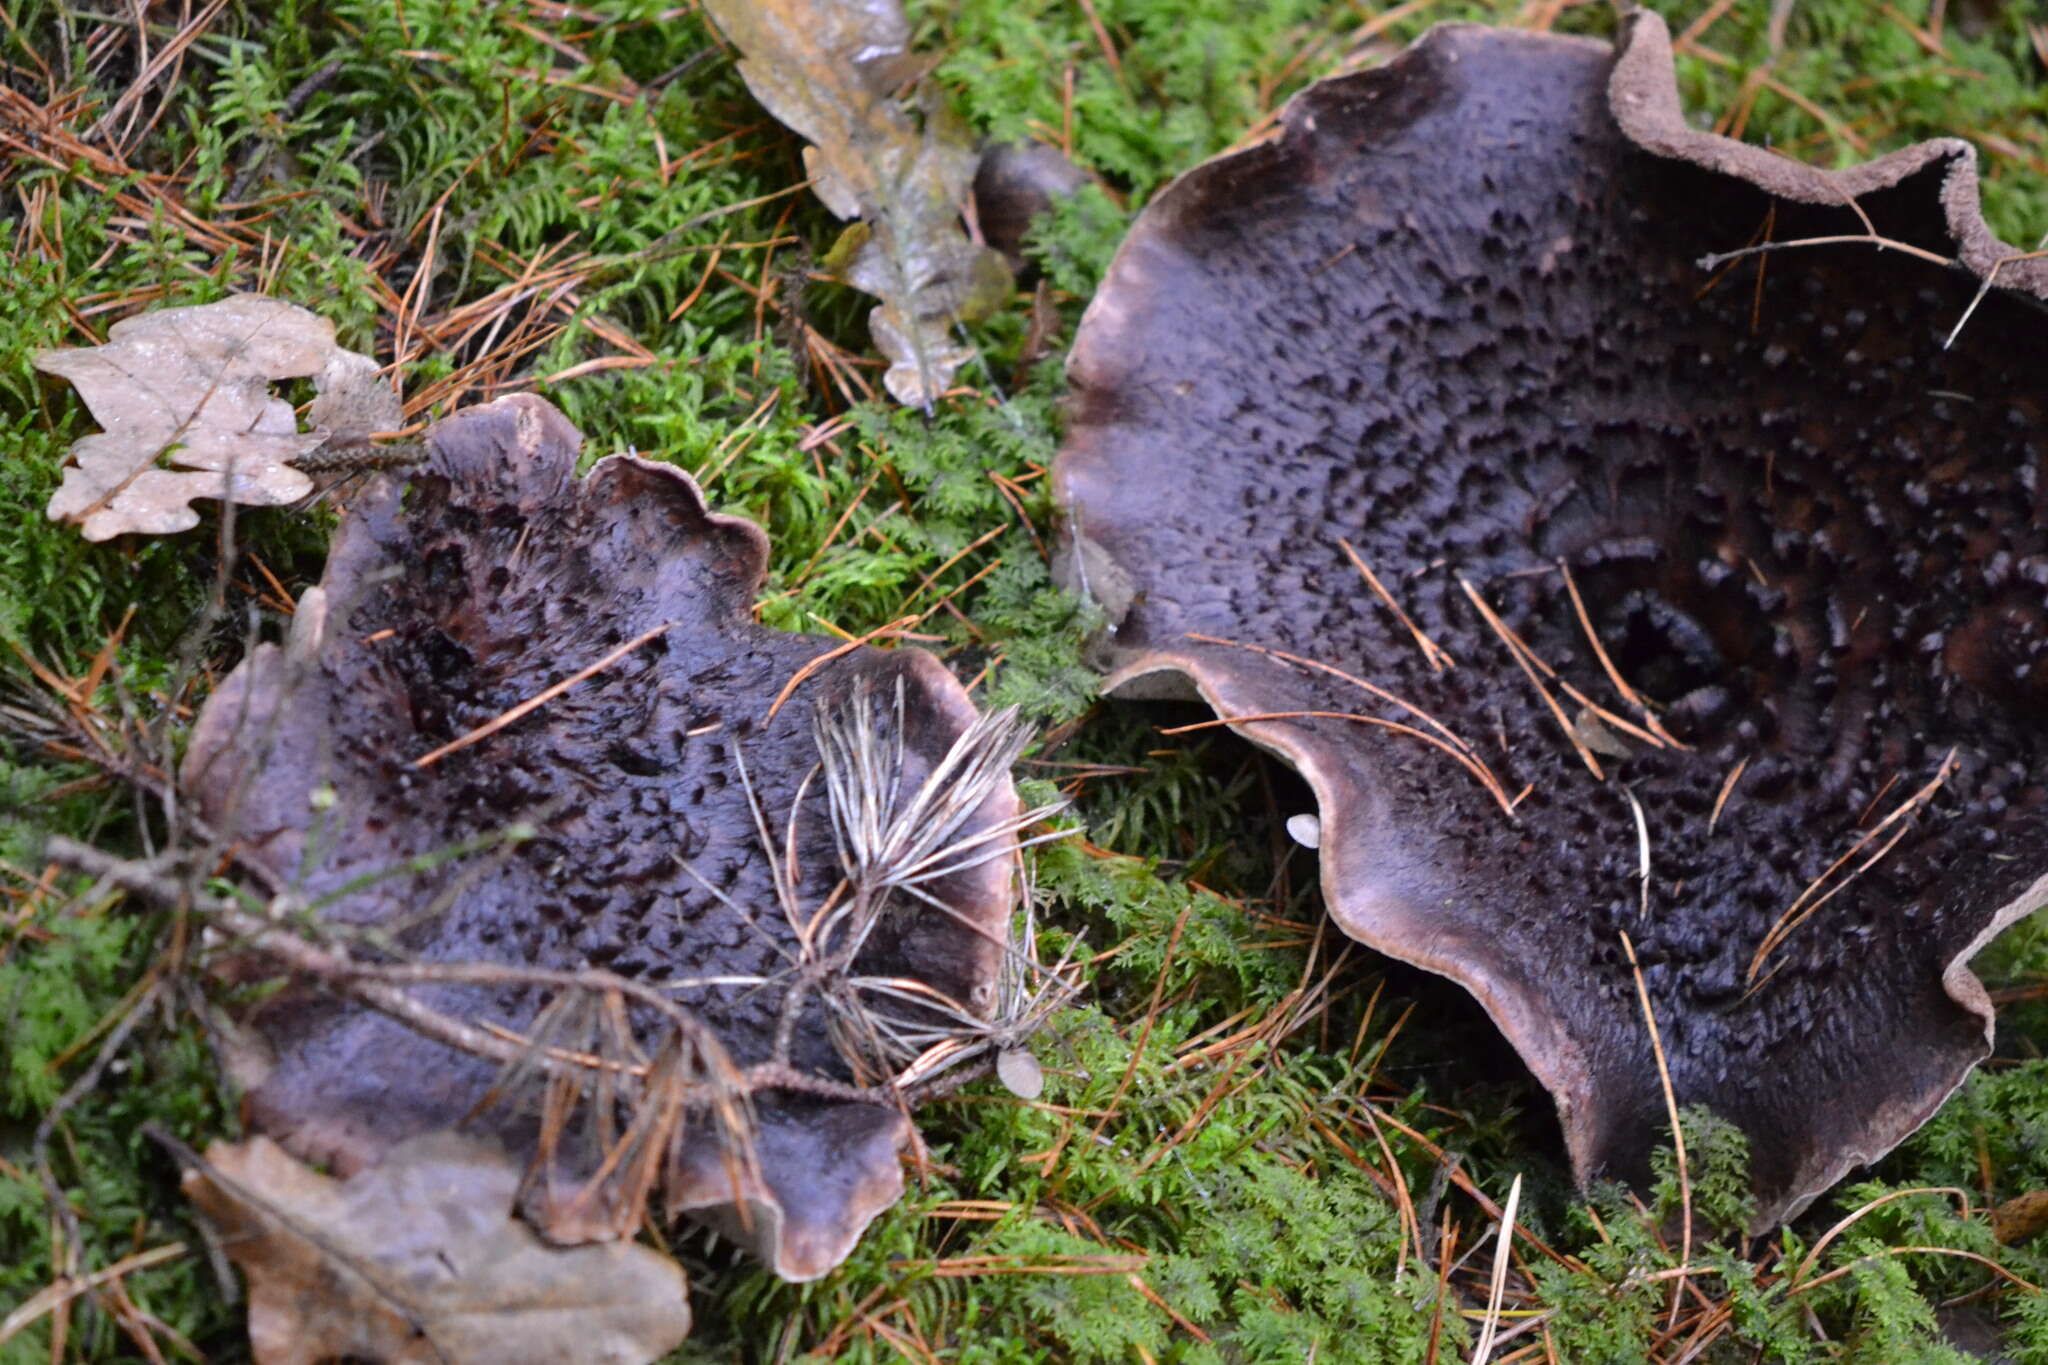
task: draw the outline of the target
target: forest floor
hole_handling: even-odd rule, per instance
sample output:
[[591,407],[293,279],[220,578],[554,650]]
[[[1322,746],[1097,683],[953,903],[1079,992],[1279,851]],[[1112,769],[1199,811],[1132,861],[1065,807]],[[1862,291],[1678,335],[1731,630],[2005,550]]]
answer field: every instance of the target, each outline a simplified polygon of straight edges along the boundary
[[[399,376],[415,423],[510,392],[544,395],[584,432],[587,458],[625,449],[693,471],[715,507],[759,521],[774,545],[757,615],[769,627],[860,637],[906,615],[985,704],[1019,703],[1048,736],[1021,771],[1031,791],[1065,793],[1082,834],[1035,854],[1047,939],[1087,935],[1086,990],[1050,1029],[1041,1102],[981,1082],[921,1113],[932,1161],[836,1273],[790,1286],[720,1244],[680,1238],[699,1327],[675,1360],[1459,1361],[1474,1349],[1509,1184],[1523,1180],[1494,1360],[1577,1362],[2048,1360],[2048,1249],[1997,1240],[1988,1211],[2048,1184],[2048,932],[2025,922],[1978,960],[2001,1011],[1996,1056],[1907,1144],[1778,1233],[1741,1235],[1742,1152],[1710,1123],[1692,1136],[1691,1198],[1701,1241],[1675,1298],[1674,1181],[1642,1196],[1574,1193],[1550,1102],[1462,991],[1347,944],[1322,916],[1312,859],[1285,836],[1293,778],[1217,730],[1163,738],[1158,708],[1098,700],[1080,649],[1094,619],[1051,581],[1046,560],[1065,345],[1132,216],[1172,177],[1239,141],[1313,78],[1381,63],[1437,20],[1462,19],[1608,35],[1610,8],[1567,1],[959,0],[911,7],[937,82],[980,137],[1050,141],[1104,182],[1061,204],[1030,243],[1037,281],[970,330],[980,353],[929,418],[880,397],[864,299],[823,273],[839,225],[807,191],[800,143],[749,96],[730,48],[688,4],[453,0],[180,0],[152,5],[6,0],[0,44],[0,189],[11,261],[0,307],[0,1191],[0,1361],[246,1358],[243,1322],[164,1150],[141,1132],[155,1123],[196,1148],[239,1127],[210,1050],[177,913],[99,889],[43,857],[52,833],[133,855],[158,848],[161,808],[34,717],[37,696],[109,742],[115,762],[168,770],[196,704],[321,574],[333,511],[251,510],[183,534],[92,543],[43,515],[71,443],[95,428],[73,391],[30,368],[40,350],[96,344],[123,317],[253,289],[306,305]],[[1676,35],[1686,105],[1727,133],[1833,165],[1941,134],[1971,138],[1984,154],[1986,215],[2008,242],[2048,233],[2048,26],[1997,0],[1658,0]]]

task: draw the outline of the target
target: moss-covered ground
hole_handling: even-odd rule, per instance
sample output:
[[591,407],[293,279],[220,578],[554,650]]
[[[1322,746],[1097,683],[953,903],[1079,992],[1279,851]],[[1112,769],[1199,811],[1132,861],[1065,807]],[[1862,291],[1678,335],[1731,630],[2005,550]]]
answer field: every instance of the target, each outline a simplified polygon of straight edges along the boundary
[[[987,702],[1021,702],[1053,735],[1026,775],[1072,794],[1085,838],[1047,847],[1036,866],[1051,938],[1086,932],[1089,989],[1042,1045],[1050,1086],[1035,1104],[983,1083],[925,1113],[932,1164],[836,1274],[790,1287],[721,1248],[683,1239],[700,1326],[682,1360],[1451,1362],[1469,1357],[1510,1180],[1525,1181],[1496,1360],[1961,1361],[1973,1346],[2048,1363],[2048,1251],[1995,1242],[1986,1208],[2048,1185],[2048,933],[2022,925],[1980,963],[2004,1004],[1998,1056],[1908,1145],[1776,1236],[1741,1238],[1739,1143],[1702,1121],[1690,1145],[1701,1246],[1673,1310],[1678,1248],[1659,1235],[1674,1196],[1574,1198],[1547,1101],[1460,992],[1346,946],[1321,920],[1311,863],[1282,836],[1288,777],[1214,731],[1163,739],[1161,712],[1096,701],[1078,647],[1091,622],[1048,578],[1046,468],[1059,442],[1060,355],[1128,220],[1167,179],[1236,141],[1311,78],[1383,59],[1433,21],[1460,17],[1606,33],[1607,6],[1543,0],[962,0],[913,6],[937,79],[981,134],[1058,142],[1113,187],[1069,200],[1032,244],[1043,284],[974,330],[984,356],[931,419],[878,402],[862,298],[818,276],[838,227],[806,191],[798,142],[752,102],[725,47],[691,6],[645,0],[6,1],[0,43],[0,201],[8,256],[0,319],[0,706],[61,683],[138,765],[170,757],[193,702],[319,573],[331,513],[242,512],[230,564],[214,516],[188,535],[91,545],[42,517],[67,445],[93,427],[71,392],[30,370],[37,349],[91,343],[135,311],[261,288],[332,317],[345,344],[398,363],[415,420],[516,390],[546,395],[586,433],[591,456],[628,447],[696,472],[715,504],[760,520],[775,542],[759,614],[774,627],[858,634],[934,606],[920,630]],[[0,768],[0,1317],[68,1278],[115,1271],[0,1338],[0,1361],[244,1358],[243,1328],[147,1121],[196,1144],[237,1130],[175,958],[166,916],[121,898],[88,899],[39,855],[51,831],[140,852],[162,835],[151,802],[13,712]],[[2008,241],[2048,233],[2048,32],[2021,0],[1659,0],[1679,34],[1686,101],[1736,134],[1827,164],[1951,132],[1984,149],[1987,213]]]

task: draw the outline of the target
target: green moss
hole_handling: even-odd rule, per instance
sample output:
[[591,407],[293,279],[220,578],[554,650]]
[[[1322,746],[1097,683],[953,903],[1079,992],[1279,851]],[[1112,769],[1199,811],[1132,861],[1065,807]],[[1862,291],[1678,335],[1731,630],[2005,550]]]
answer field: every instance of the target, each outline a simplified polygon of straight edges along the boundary
[[[85,343],[135,308],[206,301],[257,284],[334,318],[345,344],[390,358],[396,300],[407,298],[406,392],[471,403],[514,387],[545,394],[587,433],[590,459],[627,447],[698,473],[716,504],[761,520],[775,540],[761,617],[779,628],[867,632],[908,615],[980,697],[1061,725],[1096,707],[1080,645],[1096,621],[1053,583],[1039,548],[1057,531],[1044,471],[1059,443],[1060,355],[1132,216],[1169,179],[1246,136],[1282,99],[1337,63],[1370,64],[1439,18],[1510,19],[1542,9],[1516,0],[1441,2],[1383,24],[1380,8],[1294,0],[974,0],[913,6],[920,44],[943,55],[936,75],[983,136],[1060,141],[1105,182],[1064,203],[1031,237],[1048,313],[1034,323],[1027,296],[975,328],[974,392],[924,416],[845,397],[814,361],[830,345],[866,357],[865,301],[807,273],[840,229],[804,192],[797,142],[764,117],[701,19],[654,0],[605,5],[603,22],[463,0],[290,0],[224,10],[141,109],[128,176],[61,159],[0,164],[16,242],[0,313],[0,641],[78,674],[128,612],[119,694],[152,727],[167,720],[192,669],[218,677],[251,636],[279,628],[233,580],[218,624],[192,635],[221,582],[219,522],[180,538],[92,546],[42,518],[65,448],[92,426],[71,393],[30,370],[36,349]],[[1490,1225],[1410,1126],[1496,1199],[1523,1174],[1525,1223],[1570,1260],[1524,1256],[1559,1359],[1637,1362],[1668,1316],[1674,1167],[1641,1213],[1617,1194],[1574,1202],[1547,1106],[1468,1001],[1354,950],[1313,1000],[1341,945],[1320,922],[1313,869],[1276,828],[1299,796],[1262,761],[1212,731],[1165,739],[1160,713],[1106,705],[1032,777],[1071,786],[1092,848],[1054,844],[1037,861],[1051,940],[1087,936],[1090,990],[1043,1044],[1048,1102],[1028,1107],[984,1086],[929,1111],[932,1168],[837,1273],[809,1286],[783,1286],[725,1251],[687,1240],[701,1327],[684,1360],[894,1359],[918,1342],[945,1360],[1406,1361],[1462,1358],[1472,1338],[1468,1299],[1444,1303],[1380,1181],[1401,1179],[1428,1221],[1451,1215],[1472,1277],[1491,1258]],[[1733,1314],[1708,1361],[1949,1360],[1938,1304],[1977,1294],[2017,1360],[2048,1363],[2048,1307],[1972,1260],[2048,1284],[2048,1256],[1993,1244],[1950,1194],[1883,1202],[1799,1271],[1828,1224],[1860,1205],[1915,1186],[1960,1187],[1978,1205],[2048,1186],[2048,1003],[2021,1000],[2004,1014],[2000,1064],[1975,1077],[1919,1136],[1788,1234],[1745,1243],[1740,1142],[1703,1115],[1688,1119],[1698,1282]],[[1799,0],[1775,52],[1765,2],[1741,0],[1680,61],[1684,98],[1709,116],[1740,111],[1743,136],[1828,164],[1955,132],[1981,139],[1988,216],[2007,239],[2030,244],[2048,229],[2048,83],[2017,2],[1951,17],[1942,57],[1861,0]],[[89,1037],[169,945],[170,924],[129,904],[31,892],[48,831],[140,850],[150,838],[132,801],[72,785],[90,772],[27,741],[0,740],[0,1053],[0,1305],[27,1298],[58,1271],[29,1143],[36,1121],[91,1061]],[[168,1165],[138,1134],[149,1119],[194,1142],[235,1129],[185,1000],[144,1019],[112,1072],[55,1126],[51,1169],[82,1222],[84,1267],[197,1234]],[[73,6],[7,0],[6,80],[40,100],[40,63],[108,108],[134,78],[132,40]],[[243,1352],[239,1322],[196,1254],[127,1278],[135,1300],[221,1359]],[[330,513],[243,512],[234,535],[293,591],[317,579]],[[2030,922],[1986,956],[1994,987],[2048,981],[2048,930]],[[72,1317],[72,1356],[96,1361],[135,1353],[105,1312],[83,1300]],[[474,327],[424,337],[416,319],[511,298]],[[0,1360],[49,1358],[48,1320],[0,1347]],[[484,351],[518,334],[539,338],[515,363],[472,374]],[[1189,1051],[1259,1022],[1272,1030],[1204,1063]],[[145,176],[174,174],[189,220],[157,201]],[[1564,10],[1571,31],[1607,32],[1605,5]],[[1656,0],[1677,27],[1700,16],[1705,0]],[[653,360],[596,370],[627,336]],[[34,686],[2,647],[0,691]],[[229,250],[193,223],[243,226]]]

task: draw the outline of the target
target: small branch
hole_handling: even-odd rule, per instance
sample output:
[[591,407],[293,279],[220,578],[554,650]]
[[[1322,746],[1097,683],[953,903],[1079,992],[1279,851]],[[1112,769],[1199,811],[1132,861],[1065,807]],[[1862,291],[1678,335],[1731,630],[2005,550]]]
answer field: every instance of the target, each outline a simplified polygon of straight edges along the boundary
[[288,462],[302,473],[333,473],[350,474],[420,466],[428,459],[428,449],[422,442],[406,441],[385,445],[375,445],[369,437],[336,439]]
[[44,853],[51,860],[162,904],[186,904],[241,940],[250,949],[275,958],[292,969],[340,985],[349,995],[431,1038],[470,1053],[505,1063],[526,1058],[528,1050],[422,1004],[386,980],[373,979],[395,973],[446,972],[448,968],[378,967],[355,962],[345,951],[323,949],[229,901],[195,894],[187,886],[151,868],[131,863],[57,835],[47,842]]
[[[295,118],[312,96],[330,84],[346,68],[346,58],[336,56],[302,80],[288,94],[276,114],[280,126]],[[244,155],[226,197],[225,203],[241,204],[267,159],[281,150],[285,139],[264,136],[258,138]]]
[[[186,884],[147,865],[133,863],[60,836],[49,839],[44,851],[49,860],[162,904],[184,904],[242,942],[239,946],[274,958],[292,970],[320,979],[362,1004],[395,1019],[434,1041],[501,1064],[533,1064],[552,1074],[584,1075],[607,1064],[577,1059],[477,1026],[419,1002],[405,988],[424,984],[525,985],[613,992],[660,1012],[694,1041],[716,1041],[696,1016],[645,984],[596,969],[574,971],[491,963],[375,964],[356,961],[345,950],[324,948],[232,902],[195,893]],[[906,1098],[926,1099],[947,1092],[979,1072],[976,1068],[928,1086],[860,1085],[806,1073],[782,1061],[767,1061],[740,1070],[741,1090],[784,1090],[830,1099],[893,1107]]]
[[1950,349],[1996,282],[1998,276],[2006,266],[2039,258],[2048,253],[2042,249],[2048,247],[2048,235],[2044,235],[2041,243],[2034,251],[2005,257],[1994,263],[1992,269],[1987,273],[1967,308],[1942,343],[1943,351]]

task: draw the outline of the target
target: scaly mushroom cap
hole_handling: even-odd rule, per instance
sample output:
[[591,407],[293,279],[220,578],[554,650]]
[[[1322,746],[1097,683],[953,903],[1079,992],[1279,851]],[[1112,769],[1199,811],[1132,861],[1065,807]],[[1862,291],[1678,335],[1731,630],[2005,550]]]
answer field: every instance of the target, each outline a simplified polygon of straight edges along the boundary
[[[1987,1051],[1993,1011],[1965,961],[2048,888],[2048,477],[2041,263],[2007,266],[1950,351],[1941,346],[2004,249],[1977,218],[1973,152],[1949,140],[1829,174],[1689,129],[1680,117],[1662,21],[1642,14],[1616,45],[1461,26],[1439,27],[1386,68],[1321,83],[1291,104],[1278,139],[1197,168],[1160,195],[1130,231],[1070,357],[1075,417],[1055,475],[1072,524],[1065,574],[1109,609],[1110,687],[1139,695],[1187,681],[1243,734],[1297,766],[1315,788],[1325,900],[1348,934],[1472,989],[1556,1100],[1578,1176],[1640,1178],[1669,1118],[1628,952],[1639,959],[1679,1105],[1708,1105],[1749,1133],[1761,1225],[1789,1215],[1921,1124]],[[1755,242],[1862,233],[1861,209],[1878,233],[1967,267],[1856,243],[1792,248],[1708,271],[1700,258]]]
[[[672,467],[615,455],[577,479],[578,433],[547,403],[519,395],[457,415],[432,430],[430,463],[405,486],[388,479],[354,503],[334,545],[322,588],[306,595],[287,647],[262,646],[228,678],[200,717],[184,772],[204,815],[307,904],[363,878],[530,823],[535,838],[356,887],[320,909],[326,922],[384,933],[421,961],[602,968],[655,985],[683,977],[778,975],[792,942],[746,800],[740,763],[779,837],[792,818],[801,901],[820,906],[841,873],[820,782],[797,804],[800,785],[817,764],[808,703],[868,680],[877,696],[904,689],[905,784],[917,784],[976,717],[961,687],[930,654],[861,648],[828,664],[771,720],[769,706],[795,674],[836,642],[762,629],[748,613],[765,568],[767,538],[752,522],[709,514],[693,482]],[[868,1221],[897,1198],[909,1125],[897,1107],[768,1092],[755,1095],[757,1176],[735,1168],[712,1123],[689,1128],[663,1197],[670,1212],[694,1211],[750,1243],[785,1278],[814,1278],[843,1258]],[[255,1123],[305,1154],[355,1170],[407,1136],[461,1122],[490,1087],[495,1069],[355,1004],[293,988],[264,1005],[255,1019],[277,1060],[249,1100]],[[931,887],[955,912],[907,911],[879,927],[859,963],[864,973],[917,978],[956,1000],[987,1007],[1011,901],[1010,857],[996,857]],[[742,1067],[769,1057],[779,990],[678,990]],[[673,627],[504,729],[423,769],[415,761],[665,621]],[[458,1018],[523,1029],[545,997],[537,988],[438,986],[419,998]],[[849,1079],[814,1002],[802,1019],[790,1063],[815,1077]],[[518,1149],[536,1149],[531,1118],[498,1107],[483,1117]],[[1015,811],[1014,793],[1001,783],[967,827],[998,825]],[[655,1020],[633,1019],[648,1044]]]

